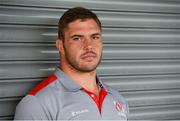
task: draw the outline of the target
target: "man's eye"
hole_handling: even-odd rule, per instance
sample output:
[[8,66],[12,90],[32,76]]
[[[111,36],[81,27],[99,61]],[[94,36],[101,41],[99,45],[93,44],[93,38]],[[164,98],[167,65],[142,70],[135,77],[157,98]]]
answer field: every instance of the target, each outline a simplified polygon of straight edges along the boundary
[[78,41],[82,39],[80,37],[76,37],[72,39],[75,41]]
[[98,36],[93,36],[93,40],[99,40],[101,38]]

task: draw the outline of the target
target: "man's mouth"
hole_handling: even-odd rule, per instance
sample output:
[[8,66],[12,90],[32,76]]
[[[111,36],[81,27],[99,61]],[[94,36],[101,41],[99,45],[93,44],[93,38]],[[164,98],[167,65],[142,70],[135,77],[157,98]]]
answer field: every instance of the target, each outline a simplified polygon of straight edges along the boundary
[[91,61],[98,56],[95,55],[97,54],[93,52],[87,52],[81,55],[81,59],[86,59],[87,61]]

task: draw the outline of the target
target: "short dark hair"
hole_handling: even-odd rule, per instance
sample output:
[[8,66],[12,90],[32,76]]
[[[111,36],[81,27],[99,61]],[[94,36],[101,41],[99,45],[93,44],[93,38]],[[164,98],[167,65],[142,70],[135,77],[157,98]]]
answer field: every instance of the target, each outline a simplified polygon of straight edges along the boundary
[[101,23],[100,21],[96,15],[96,14],[89,10],[85,8],[81,7],[75,7],[73,8],[72,8],[65,12],[61,17],[58,24],[58,38],[62,40],[64,40],[64,31],[68,26],[68,24],[76,20],[81,19],[79,20],[93,19],[98,25],[101,30]]

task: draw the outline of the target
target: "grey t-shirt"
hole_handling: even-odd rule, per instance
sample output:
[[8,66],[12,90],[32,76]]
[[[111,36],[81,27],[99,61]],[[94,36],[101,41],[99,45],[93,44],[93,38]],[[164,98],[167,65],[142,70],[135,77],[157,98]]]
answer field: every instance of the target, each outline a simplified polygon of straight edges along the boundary
[[128,106],[125,100],[119,93],[119,92],[113,89],[106,85],[98,78],[97,79],[99,83],[107,92],[107,94],[102,104],[101,111],[100,113],[96,104],[89,95],[87,95],[85,91],[65,74],[60,69],[56,69],[55,73],[52,75],[47,79],[42,82],[36,87],[26,96],[22,99],[20,103],[16,106],[15,120],[127,120],[128,118]]

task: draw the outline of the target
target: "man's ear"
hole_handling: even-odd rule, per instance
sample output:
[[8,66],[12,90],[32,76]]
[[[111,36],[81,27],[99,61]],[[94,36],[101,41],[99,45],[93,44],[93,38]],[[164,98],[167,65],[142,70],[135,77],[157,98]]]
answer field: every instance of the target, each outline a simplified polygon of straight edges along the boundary
[[61,52],[59,53],[64,54],[64,49],[62,40],[58,39],[56,41],[56,48]]

